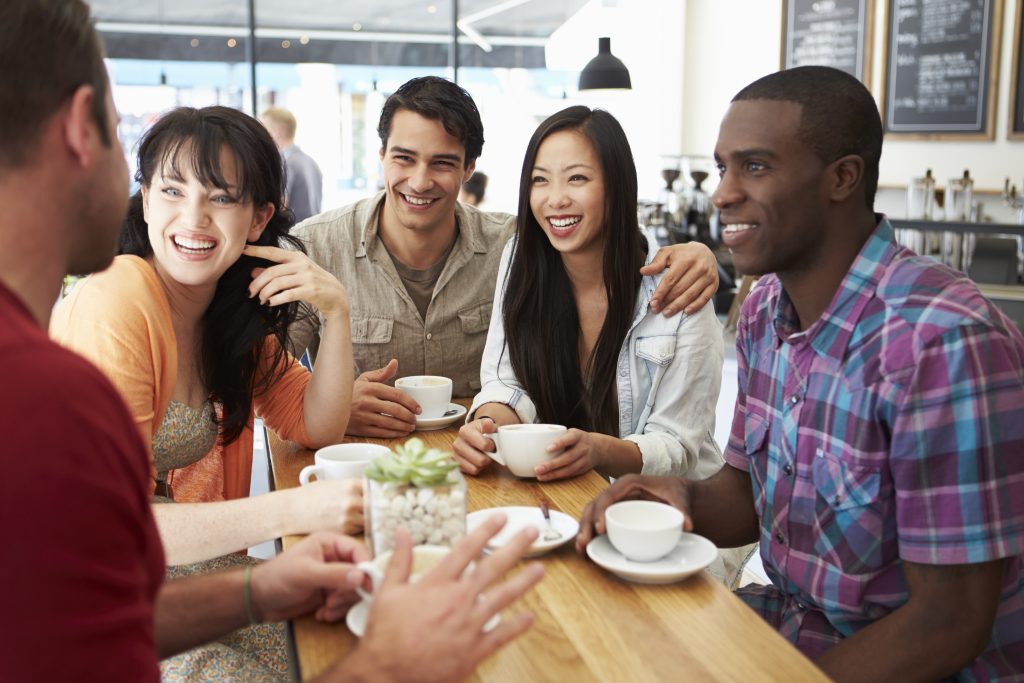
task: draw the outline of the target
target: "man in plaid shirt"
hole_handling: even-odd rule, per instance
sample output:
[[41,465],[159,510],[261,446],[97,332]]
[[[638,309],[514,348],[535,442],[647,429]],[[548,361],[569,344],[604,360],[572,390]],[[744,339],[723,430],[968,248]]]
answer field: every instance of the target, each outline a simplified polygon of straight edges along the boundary
[[578,550],[604,528],[603,509],[616,500],[639,496],[671,503],[687,513],[686,525],[726,548],[757,540],[772,586],[740,589],[744,600],[835,680],[1019,680],[1024,670],[1024,598],[1020,557],[1024,552],[1024,336],[965,276],[897,245],[889,222],[872,211],[882,142],[881,122],[871,94],[853,77],[828,67],[802,67],[764,77],[738,93],[723,120],[715,153],[722,180],[713,198],[738,270],[767,275],[745,302],[737,337],[739,391],[725,468],[707,481],[632,476],[621,479],[585,510]]

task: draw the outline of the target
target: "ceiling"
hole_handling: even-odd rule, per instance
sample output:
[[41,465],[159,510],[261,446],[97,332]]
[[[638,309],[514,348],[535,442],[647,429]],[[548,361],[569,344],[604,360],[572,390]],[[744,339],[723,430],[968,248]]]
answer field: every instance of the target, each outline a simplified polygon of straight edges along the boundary
[[[452,0],[255,0],[256,23],[258,28],[321,31],[355,31],[390,33],[412,33],[446,35],[451,27]],[[245,28],[248,23],[248,0],[90,0],[93,14],[101,24],[117,23]],[[460,18],[471,19],[480,12],[491,14],[472,21],[471,25],[485,37],[500,36],[545,39],[585,4],[587,0],[457,0]]]

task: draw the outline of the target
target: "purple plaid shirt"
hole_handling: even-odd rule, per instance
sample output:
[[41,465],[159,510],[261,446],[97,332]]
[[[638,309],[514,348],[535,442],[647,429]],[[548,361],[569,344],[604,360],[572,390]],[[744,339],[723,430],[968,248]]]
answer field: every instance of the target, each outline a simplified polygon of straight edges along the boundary
[[795,311],[776,276],[764,277],[745,302],[737,336],[739,395],[725,461],[751,475],[755,505],[761,524],[761,556],[774,587],[743,591],[745,600],[810,657],[902,606],[909,596],[900,561],[927,564],[979,563],[1010,557],[990,647],[961,676],[962,680],[1011,680],[1024,671],[1024,597],[1020,557],[1024,552],[1024,336],[965,276],[896,245],[890,224],[882,217],[822,317],[802,333]]

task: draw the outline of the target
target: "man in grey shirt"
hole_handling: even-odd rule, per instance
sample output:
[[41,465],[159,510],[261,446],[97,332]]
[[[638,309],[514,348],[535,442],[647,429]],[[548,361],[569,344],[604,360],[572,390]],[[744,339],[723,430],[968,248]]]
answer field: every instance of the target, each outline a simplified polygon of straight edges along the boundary
[[295,117],[290,111],[280,108],[270,108],[263,112],[261,119],[281,153],[285,163],[286,179],[286,205],[294,213],[297,223],[321,212],[322,197],[322,173],[314,159],[300,149],[294,141],[297,124]]
[[[292,232],[305,241],[310,257],[345,284],[351,303],[353,354],[357,372],[349,434],[395,438],[414,431],[419,407],[408,395],[388,384],[399,376],[427,374],[451,377],[455,397],[472,397],[480,389],[479,368],[488,328],[501,250],[515,231],[515,215],[481,211],[456,201],[461,187],[473,172],[485,140],[477,107],[465,89],[439,77],[422,77],[407,82],[386,100],[378,125],[385,189],[372,197],[306,220]],[[644,273],[667,271],[651,305],[669,316],[680,309],[699,310],[717,288],[717,266],[712,252],[702,245],[680,245],[662,249]],[[292,349],[298,356],[314,342],[318,321],[311,320],[292,331]]]

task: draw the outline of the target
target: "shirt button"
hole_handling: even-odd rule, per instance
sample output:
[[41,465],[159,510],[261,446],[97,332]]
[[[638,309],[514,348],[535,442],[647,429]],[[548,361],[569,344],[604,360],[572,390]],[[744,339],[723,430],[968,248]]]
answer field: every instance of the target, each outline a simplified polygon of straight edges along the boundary
[[785,542],[785,538],[781,532],[776,532],[775,536],[775,540],[780,544],[784,544]]
[[433,339],[432,338],[432,334],[431,333],[427,333],[426,335],[426,339],[429,340]]
[[792,476],[793,472],[793,468],[791,464],[786,464],[784,467],[784,471],[787,476]]
[[795,606],[800,610],[806,610],[806,604],[805,606],[802,602],[796,601]]
[[798,396],[793,394],[790,398],[790,402],[792,405],[796,405],[799,401],[800,400]]

